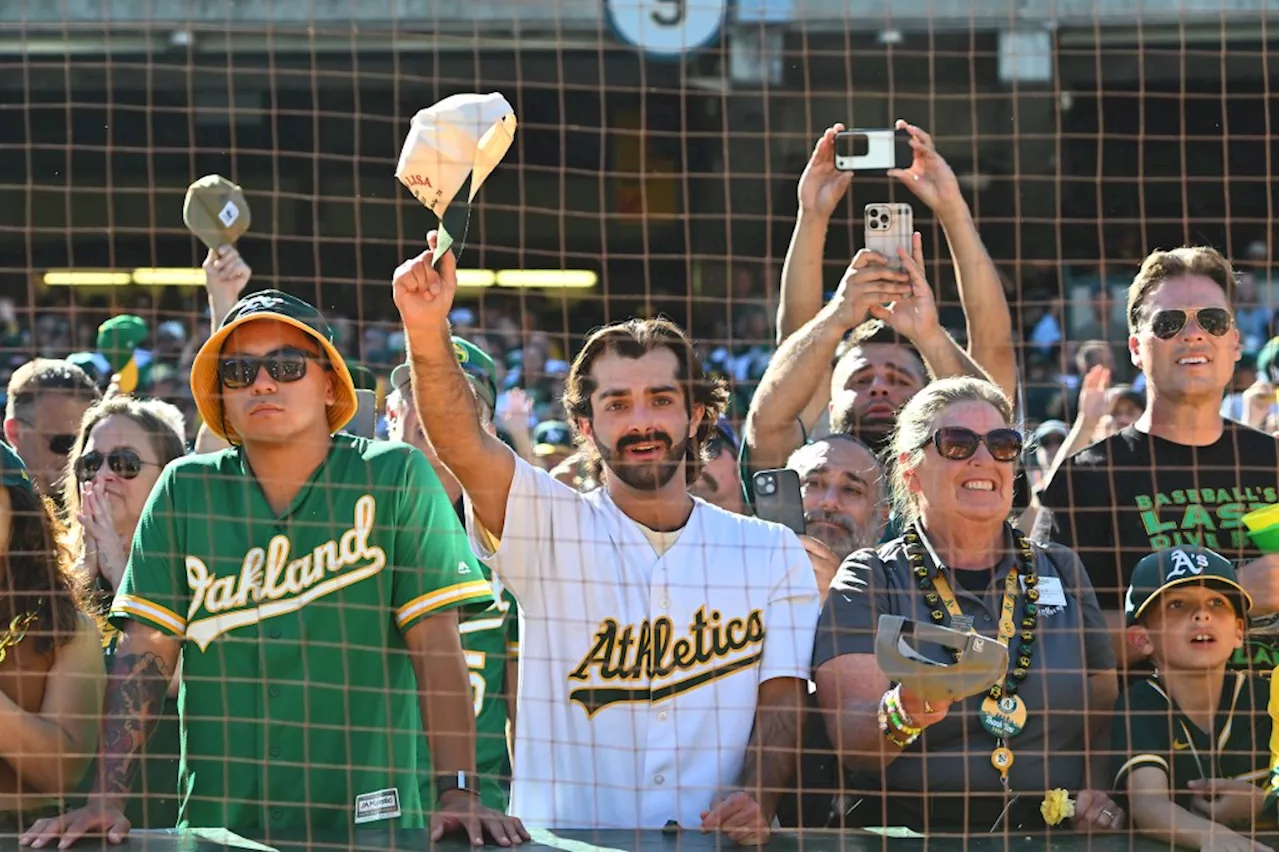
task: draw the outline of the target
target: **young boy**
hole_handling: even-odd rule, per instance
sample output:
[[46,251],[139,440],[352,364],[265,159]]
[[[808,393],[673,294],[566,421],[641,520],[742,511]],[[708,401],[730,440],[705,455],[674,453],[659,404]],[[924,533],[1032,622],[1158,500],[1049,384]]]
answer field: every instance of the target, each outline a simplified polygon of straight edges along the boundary
[[1125,602],[1128,642],[1141,654],[1151,657],[1157,671],[1148,678],[1137,682],[1119,699],[1113,725],[1115,787],[1129,796],[1129,810],[1137,830],[1160,840],[1191,848],[1252,852],[1269,848],[1248,837],[1261,822],[1275,820],[1269,747],[1272,725],[1268,712],[1269,684],[1265,677],[1247,672],[1226,672],[1227,661],[1244,642],[1245,615],[1253,604],[1228,559],[1201,548],[1181,547],[1152,553],[1137,562]]

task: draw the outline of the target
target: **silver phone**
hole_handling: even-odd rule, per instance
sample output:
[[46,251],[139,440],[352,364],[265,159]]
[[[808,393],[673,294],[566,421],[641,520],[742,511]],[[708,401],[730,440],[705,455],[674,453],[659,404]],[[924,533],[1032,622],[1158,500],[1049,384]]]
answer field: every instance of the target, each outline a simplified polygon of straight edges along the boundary
[[913,153],[909,143],[910,137],[905,130],[887,129],[854,129],[836,133],[834,163],[838,171],[883,171],[895,168],[905,169],[910,167],[913,159]]
[[913,211],[909,204],[874,203],[866,205],[864,212],[864,247],[877,252],[886,258],[888,267],[900,271],[904,268],[898,253],[898,248],[903,248],[910,255],[912,248],[912,236],[914,232]]
[[356,393],[358,405],[357,412],[345,428],[350,434],[374,440],[376,427],[376,391],[357,388]]

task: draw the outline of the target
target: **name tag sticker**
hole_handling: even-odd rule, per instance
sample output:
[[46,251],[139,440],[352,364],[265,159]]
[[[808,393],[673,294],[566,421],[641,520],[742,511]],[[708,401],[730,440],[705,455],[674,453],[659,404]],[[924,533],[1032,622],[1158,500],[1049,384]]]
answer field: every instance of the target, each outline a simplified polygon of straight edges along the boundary
[[1054,577],[1040,577],[1037,585],[1040,595],[1038,602],[1040,607],[1059,606],[1066,606],[1067,602],[1061,580]]
[[398,788],[390,788],[357,796],[356,801],[354,823],[359,824],[381,820],[401,817],[401,810],[398,793]]

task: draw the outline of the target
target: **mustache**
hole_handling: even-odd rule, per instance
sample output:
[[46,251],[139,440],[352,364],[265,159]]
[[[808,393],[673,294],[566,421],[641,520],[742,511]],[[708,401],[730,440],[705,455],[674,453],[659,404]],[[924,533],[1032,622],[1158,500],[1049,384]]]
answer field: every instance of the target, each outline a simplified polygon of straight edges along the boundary
[[853,535],[855,531],[853,521],[844,515],[820,509],[816,509],[804,513],[804,519],[807,524],[824,522],[837,526],[848,534]]
[[673,442],[669,435],[659,430],[655,430],[648,433],[642,434],[635,433],[624,436],[618,440],[616,447],[617,451],[621,452],[631,446],[649,443],[657,443],[662,445],[668,450],[672,447]]

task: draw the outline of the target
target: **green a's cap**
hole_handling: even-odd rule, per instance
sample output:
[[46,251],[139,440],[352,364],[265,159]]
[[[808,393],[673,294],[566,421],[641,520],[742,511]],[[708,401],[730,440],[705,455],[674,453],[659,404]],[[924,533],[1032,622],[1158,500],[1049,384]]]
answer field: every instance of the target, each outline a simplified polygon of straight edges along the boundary
[[1280,373],[1277,368],[1280,363],[1280,337],[1272,337],[1258,353],[1256,361],[1256,369],[1259,374],[1258,378],[1264,378],[1270,382],[1275,383]]
[[0,441],[0,485],[7,487],[23,487],[33,495],[38,495],[34,482],[32,481],[22,460],[13,449],[4,443]]
[[539,458],[562,452],[571,452],[575,449],[572,428],[568,423],[561,421],[544,421],[537,424],[533,431],[532,438],[535,453]]
[[1229,560],[1213,551],[1195,547],[1181,547],[1157,551],[1141,559],[1135,567],[1125,602],[1126,624],[1131,626],[1139,623],[1146,609],[1164,592],[1173,587],[1194,583],[1219,587],[1231,599],[1240,618],[1246,618],[1252,606],[1251,596],[1239,583],[1235,569]]
[[119,315],[99,325],[96,343],[98,350],[108,360],[112,374],[118,372],[131,360],[135,349],[146,339],[149,332],[148,326],[142,318],[132,315]]
[[[451,338],[454,354],[481,402],[487,406],[489,412],[496,411],[496,367],[491,357],[481,349],[465,339],[455,336]],[[406,363],[397,366],[391,373],[390,384],[393,389],[400,390],[408,386],[410,379],[410,365]]]
[[218,364],[225,341],[236,328],[249,322],[261,320],[279,321],[297,328],[317,341],[338,379],[337,400],[328,407],[327,417],[332,434],[338,432],[357,413],[358,405],[353,379],[343,358],[334,345],[332,329],[318,309],[301,299],[278,290],[263,290],[244,297],[232,307],[217,329],[201,347],[192,364],[190,380],[192,393],[203,422],[217,436],[232,443],[239,443],[239,439],[223,416],[221,391]]

